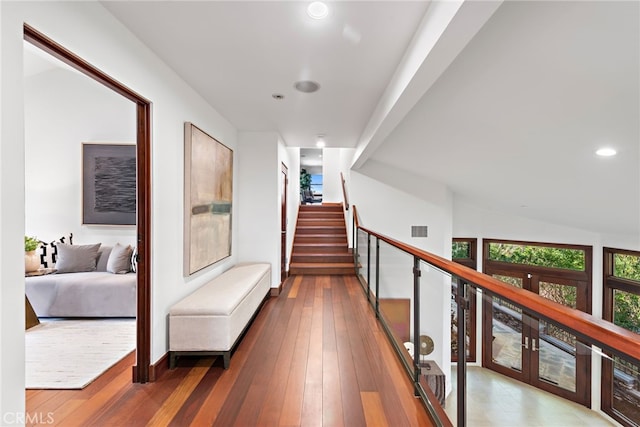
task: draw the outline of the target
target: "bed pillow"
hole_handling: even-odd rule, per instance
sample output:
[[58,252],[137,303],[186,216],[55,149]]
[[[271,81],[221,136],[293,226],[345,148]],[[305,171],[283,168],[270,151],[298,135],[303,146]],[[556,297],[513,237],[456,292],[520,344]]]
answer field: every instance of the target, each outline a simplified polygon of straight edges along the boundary
[[57,258],[56,267],[57,273],[65,273],[82,272],[95,271],[98,253],[101,244],[100,243],[88,245],[69,245],[62,243],[57,243]]
[[130,245],[125,246],[120,244],[121,243],[116,243],[112,249],[108,259],[107,264],[106,270],[111,273],[118,274],[123,274],[128,273],[131,269],[131,258],[133,250]]

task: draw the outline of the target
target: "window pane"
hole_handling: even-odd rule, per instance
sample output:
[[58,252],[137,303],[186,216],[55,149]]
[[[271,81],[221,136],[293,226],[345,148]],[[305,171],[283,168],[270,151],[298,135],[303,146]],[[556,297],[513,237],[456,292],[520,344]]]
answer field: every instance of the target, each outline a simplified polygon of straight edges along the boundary
[[568,269],[580,271],[585,271],[585,254],[583,250],[575,249],[569,249],[541,246],[521,245],[506,243],[489,243],[489,259],[493,260],[519,264]]
[[471,257],[470,250],[470,242],[453,242],[452,247],[452,259],[467,259]]
[[614,411],[622,415],[636,425],[640,425],[640,391],[639,384],[640,378],[638,366],[614,356],[614,384],[612,404]]
[[616,253],[614,256],[614,276],[624,278],[640,281],[640,256],[629,255]]
[[637,333],[640,333],[640,295],[630,293],[616,289],[614,292],[614,319],[613,323],[624,328]]

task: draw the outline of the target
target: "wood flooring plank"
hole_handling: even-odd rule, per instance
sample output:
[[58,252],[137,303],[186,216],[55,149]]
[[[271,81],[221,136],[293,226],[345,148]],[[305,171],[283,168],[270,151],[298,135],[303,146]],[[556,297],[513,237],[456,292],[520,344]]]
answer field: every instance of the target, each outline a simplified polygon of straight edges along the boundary
[[197,386],[208,371],[214,360],[207,358],[202,358],[196,364],[196,366],[191,369],[184,379],[164,403],[161,408],[157,411],[155,415],[146,425],[149,426],[168,425],[178,412],[193,391]]
[[[311,293],[313,297],[312,312],[312,318],[310,327],[309,348],[305,378],[304,392],[301,419],[301,425],[307,427],[318,427],[322,425],[323,415],[322,393],[323,391],[323,347],[322,343],[323,331],[323,298],[322,287],[314,287],[314,291]],[[315,292],[317,288],[320,292]]]
[[365,425],[365,418],[360,395],[361,388],[359,384],[356,372],[357,366],[361,365],[366,361],[357,359],[358,350],[362,347],[361,340],[350,337],[348,324],[351,319],[348,315],[349,309],[344,309],[349,300],[349,296],[342,278],[336,276],[332,289],[334,318],[338,360],[340,375],[340,383],[344,422],[346,426]]
[[[115,398],[131,384],[131,371],[125,370],[102,389],[88,399],[73,413],[61,418],[58,425],[63,426],[86,426],[108,405],[109,401]],[[57,421],[58,417],[56,413]]]
[[[257,425],[277,425],[279,421],[285,397],[287,385],[290,376],[292,372],[291,368],[295,350],[298,345],[297,339],[300,328],[304,327],[304,323],[302,319],[305,315],[303,311],[304,299],[298,298],[290,319],[284,331],[284,339],[277,358],[276,368],[272,371],[270,380],[263,392],[266,396],[257,420]],[[301,282],[295,279],[292,287]],[[309,292],[304,292],[305,296]]]
[[[261,311],[255,319],[253,324],[241,342],[233,356],[233,362],[228,369],[223,372],[206,397],[201,407],[193,419],[191,424],[207,426],[213,425],[230,391],[238,377],[241,374],[249,356],[256,342],[266,327],[271,324],[267,320],[277,317],[281,306],[276,307],[275,302],[278,298],[273,298],[264,305]],[[286,282],[280,298],[284,298],[288,290]]]
[[[53,421],[53,423],[48,425],[60,425],[56,420],[57,418],[61,420],[66,418],[76,412],[86,400],[84,399],[71,399],[65,401],[58,409],[55,413],[51,413],[51,418]],[[34,426],[39,424],[33,424]]]
[[342,402],[342,395],[340,383],[340,370],[338,361],[336,340],[335,333],[335,324],[333,312],[333,306],[332,289],[324,287],[323,315],[323,394],[322,398],[323,402],[323,426],[339,426],[344,425],[344,420]]
[[385,412],[382,406],[380,395],[376,392],[361,392],[361,399],[365,410],[366,422],[366,427],[385,427],[390,425],[385,416]]
[[[222,374],[223,369],[214,367],[214,358],[212,358],[212,366],[197,385],[193,392],[189,394],[187,398],[181,406],[178,411],[172,419],[169,425],[175,427],[180,427],[190,425],[206,397],[209,390],[211,390]],[[216,362],[221,363],[220,357]]]
[[313,308],[306,302],[313,299],[311,292],[306,292],[304,304],[301,308],[302,313],[293,351],[287,383],[278,424],[281,426],[299,426],[301,421],[304,393],[305,380],[309,349],[309,345]]
[[98,419],[93,420],[92,426],[145,426],[155,415],[159,411],[163,404],[171,395],[198,360],[194,358],[180,360],[178,367],[167,371],[153,383],[139,384],[130,384],[125,392],[107,408]]
[[[375,360],[371,360],[373,375],[377,388],[380,393],[388,422],[392,425],[417,425],[430,425],[431,423],[421,403],[413,397],[413,386],[394,352],[386,334],[375,318],[375,314],[364,298],[360,299],[355,293],[352,300],[354,309],[353,313],[358,322],[362,324],[362,335],[368,349],[367,351],[378,355]],[[348,286],[360,286],[355,278]],[[417,407],[417,403],[421,413],[414,412]],[[397,411],[401,407],[406,410]]]
[[[233,425],[240,413],[241,408],[252,384],[256,381],[265,381],[261,377],[274,370],[283,339],[283,332],[293,312],[297,299],[287,299],[281,302],[282,310],[278,316],[270,319],[269,325],[258,338],[254,346],[254,350],[250,353],[242,373],[233,384],[213,425],[226,426]],[[300,296],[307,291],[302,287],[299,292]]]
[[303,277],[304,276],[294,276],[294,279],[287,297],[290,298],[296,298],[298,293],[299,287],[302,281]]

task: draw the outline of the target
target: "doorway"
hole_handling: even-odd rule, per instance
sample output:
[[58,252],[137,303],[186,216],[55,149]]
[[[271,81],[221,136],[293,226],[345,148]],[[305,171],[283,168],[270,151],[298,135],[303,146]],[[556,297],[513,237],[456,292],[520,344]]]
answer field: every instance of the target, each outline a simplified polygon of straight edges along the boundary
[[321,203],[323,198],[323,150],[320,148],[302,148],[300,151],[300,196],[301,204],[308,204]]
[[136,107],[136,173],[137,177],[136,224],[137,267],[136,348],[136,364],[133,368],[133,382],[144,383],[153,379],[150,364],[150,348],[151,322],[150,301],[151,212],[151,163],[150,159],[151,149],[150,131],[151,127],[151,102],[104,73],[29,25],[24,24],[24,40],[52,55],[61,61],[135,103]]
[[288,200],[287,198],[288,190],[288,167],[283,163],[281,163],[281,254],[280,283],[283,283],[287,276],[287,225],[288,221],[287,212],[288,208],[287,204]]
[[[502,299],[491,295],[483,295],[483,366],[518,380],[586,406],[590,405],[590,378],[591,360],[589,348],[581,344],[577,337],[560,327],[537,317]],[[558,303],[585,312],[590,312],[591,302],[591,291],[590,268],[586,268],[586,260],[590,266],[591,248],[563,247],[557,249],[583,252],[585,261],[585,267],[580,271],[546,265],[530,265],[523,258],[515,262],[495,259],[496,249],[490,245],[511,245],[506,252],[526,248],[539,248],[543,251],[553,251],[553,246],[541,246],[537,243],[496,241],[486,240],[484,244],[484,273],[510,285],[533,292]]]

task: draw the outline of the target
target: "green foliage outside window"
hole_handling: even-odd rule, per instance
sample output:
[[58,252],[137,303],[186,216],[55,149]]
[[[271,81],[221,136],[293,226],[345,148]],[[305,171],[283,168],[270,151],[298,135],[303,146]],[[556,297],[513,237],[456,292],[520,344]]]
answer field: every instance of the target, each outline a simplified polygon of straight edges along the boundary
[[[619,290],[614,290],[614,323],[633,332],[640,333],[640,295]],[[616,253],[614,256],[614,276],[632,280],[640,282],[640,256]]]
[[585,271],[585,255],[584,251],[577,249],[570,249],[550,247],[512,244],[506,243],[489,243],[489,258],[492,260],[520,264],[541,266],[546,267],[567,269],[581,271]]
[[616,290],[614,292],[614,324],[636,333],[640,333],[640,295],[630,293]]
[[469,242],[452,242],[452,259],[466,259],[470,258],[470,246]]

